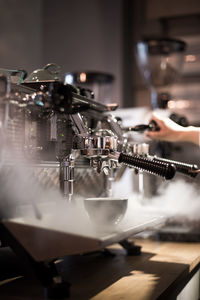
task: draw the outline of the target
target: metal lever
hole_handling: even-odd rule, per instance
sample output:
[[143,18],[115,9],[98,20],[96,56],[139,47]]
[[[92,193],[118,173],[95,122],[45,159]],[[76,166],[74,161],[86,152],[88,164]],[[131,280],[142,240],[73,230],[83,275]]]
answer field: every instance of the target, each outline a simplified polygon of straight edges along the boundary
[[119,163],[123,163],[127,165],[147,172],[156,175],[163,177],[168,180],[173,178],[176,172],[176,167],[172,164],[160,161],[156,161],[148,158],[149,157],[142,157],[137,155],[133,155],[133,156],[122,153],[111,153],[109,156],[110,159],[113,159],[118,160]]
[[153,158],[153,161],[165,162],[166,163],[172,164],[176,167],[176,171],[192,177],[196,177],[200,171],[200,170],[197,165],[193,164],[194,165],[181,162],[170,160],[163,158],[157,158],[155,155]]

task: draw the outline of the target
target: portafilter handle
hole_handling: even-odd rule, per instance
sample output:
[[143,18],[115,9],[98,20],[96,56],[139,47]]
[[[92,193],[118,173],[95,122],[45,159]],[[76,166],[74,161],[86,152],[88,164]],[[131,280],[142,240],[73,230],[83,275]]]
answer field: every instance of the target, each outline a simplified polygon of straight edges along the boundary
[[152,174],[155,175],[160,176],[168,180],[173,178],[176,172],[176,167],[172,164],[160,161],[156,161],[148,157],[144,157],[137,155],[130,155],[122,153],[112,153],[109,155],[110,159],[117,159],[119,163],[123,163],[124,164],[135,168]]
[[181,173],[192,177],[196,177],[200,171],[200,170],[196,164],[189,164],[172,160],[167,159],[163,158],[159,158],[155,156],[153,157],[153,161],[169,163],[169,164],[173,164],[176,168],[176,171]]

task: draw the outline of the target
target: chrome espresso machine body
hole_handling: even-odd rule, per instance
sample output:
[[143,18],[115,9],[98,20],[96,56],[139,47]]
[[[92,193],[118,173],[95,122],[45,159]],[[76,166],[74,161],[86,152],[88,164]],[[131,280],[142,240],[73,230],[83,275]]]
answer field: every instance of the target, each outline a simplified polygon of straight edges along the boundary
[[[123,129],[116,118],[109,113],[118,106],[114,105],[105,105],[88,98],[76,87],[69,85],[65,85],[61,82],[57,81],[38,83],[39,82],[31,83],[31,89],[28,84],[24,85],[12,86],[9,95],[7,92],[8,89],[6,79],[3,75],[1,81],[2,90],[1,93],[1,139],[3,142],[1,148],[2,155],[5,154],[3,159],[10,163],[20,159],[28,161],[34,166],[45,168],[59,168],[59,179],[56,183],[62,191],[65,198],[71,202],[73,193],[77,195],[85,197],[92,196],[111,196],[112,194],[110,183],[113,177],[113,172],[117,171],[122,163],[132,166],[165,178],[170,179],[175,175],[175,169],[169,164],[161,163],[145,157],[139,157],[138,153],[134,153],[134,146],[128,142]],[[98,184],[81,183],[86,179],[86,170],[92,171],[91,177],[96,180],[96,176],[98,176]],[[76,169],[80,179],[75,178]],[[137,128],[133,130],[141,130],[141,126]],[[74,179],[78,184],[74,186]],[[133,155],[138,154],[132,157],[126,155]],[[84,175],[81,174],[82,168]],[[94,191],[91,190],[95,187]]]
[[[69,290],[69,286],[57,273],[53,263],[55,259],[62,256],[94,251],[103,248],[112,243],[118,242],[126,249],[128,254],[135,254],[133,247],[126,239],[139,231],[145,230],[147,222],[139,226],[135,222],[135,227],[122,230],[118,230],[102,236],[102,232],[96,235],[73,232],[66,228],[59,230],[55,227],[46,227],[45,221],[39,209],[41,194],[50,195],[48,190],[53,187],[62,192],[62,199],[70,205],[81,199],[88,197],[112,197],[112,183],[123,164],[167,179],[172,179],[177,171],[184,173],[193,177],[198,174],[198,166],[163,160],[145,153],[138,153],[138,148],[127,140],[126,132],[131,131],[158,130],[156,124],[140,125],[130,128],[122,128],[118,119],[112,116],[112,110],[116,109],[117,105],[104,105],[92,99],[92,93],[88,96],[83,89],[54,80],[26,83],[18,85],[9,83],[6,76],[0,75],[0,182],[1,186],[0,217],[0,238],[2,246],[9,246],[29,264],[46,289],[49,298],[53,298],[56,291],[67,297]],[[24,220],[23,211],[19,208],[26,205],[26,199],[31,206],[36,217],[33,223],[28,218]],[[34,190],[35,182],[43,187]],[[156,223],[153,216],[149,224]],[[26,184],[29,190],[25,189]]]

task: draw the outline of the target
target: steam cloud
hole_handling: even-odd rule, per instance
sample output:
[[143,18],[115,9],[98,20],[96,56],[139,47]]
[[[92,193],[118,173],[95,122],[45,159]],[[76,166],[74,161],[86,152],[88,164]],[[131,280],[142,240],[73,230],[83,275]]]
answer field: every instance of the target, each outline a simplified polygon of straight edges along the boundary
[[[74,205],[69,205],[63,197],[57,187],[45,186],[41,185],[39,178],[33,175],[33,170],[30,163],[24,161],[23,164],[17,162],[11,166],[1,166],[0,173],[0,184],[1,188],[0,201],[0,218],[20,218],[25,222],[32,222],[51,229],[72,232],[88,236],[94,236],[99,235],[94,231],[96,230],[87,214],[83,204],[82,197],[74,199]],[[161,186],[157,196],[146,200],[144,205],[139,200],[138,194],[131,193],[130,189],[126,187],[126,192],[129,194],[127,211],[125,215],[125,224],[130,225],[135,225],[140,220],[142,223],[143,213],[145,213],[144,222],[147,216],[162,215],[175,218],[183,217],[189,220],[199,221],[200,217],[199,213],[200,209],[200,199],[199,190],[193,185],[182,180],[175,180]],[[124,224],[122,220],[122,225],[117,226],[116,231],[123,229]],[[131,176],[128,175],[129,179],[128,186],[131,187]],[[119,193],[119,188],[115,193]],[[120,192],[125,192],[122,188]],[[138,211],[138,219],[136,217]]]
[[159,191],[159,196],[155,197],[153,201],[153,205],[159,208],[159,207],[168,215],[173,217],[182,215],[191,220],[200,220],[200,213],[199,215],[200,207],[200,199],[199,190],[195,186],[190,183],[183,180],[177,180],[179,181],[174,181],[169,184],[167,188],[163,185]]

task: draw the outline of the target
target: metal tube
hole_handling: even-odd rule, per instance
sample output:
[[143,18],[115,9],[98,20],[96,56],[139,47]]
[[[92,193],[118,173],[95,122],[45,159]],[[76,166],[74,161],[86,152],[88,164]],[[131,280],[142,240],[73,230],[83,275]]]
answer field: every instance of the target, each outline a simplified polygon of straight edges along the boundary
[[64,198],[66,198],[68,202],[71,202],[72,200],[73,192],[74,174],[74,159],[73,159],[69,157],[70,158],[68,158],[60,163],[60,186],[63,193]]

